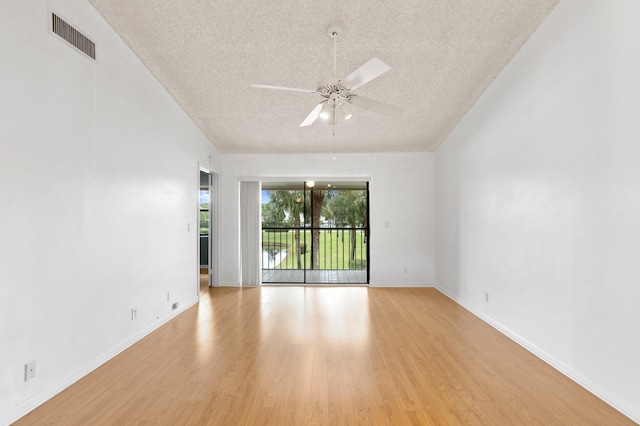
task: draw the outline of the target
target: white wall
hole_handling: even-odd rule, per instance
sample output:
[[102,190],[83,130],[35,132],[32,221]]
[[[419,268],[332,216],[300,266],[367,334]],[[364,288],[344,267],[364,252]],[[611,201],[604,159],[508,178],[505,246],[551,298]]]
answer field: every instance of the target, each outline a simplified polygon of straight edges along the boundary
[[[86,0],[0,1],[0,295],[0,425],[9,423],[174,315],[166,298],[166,291],[184,307],[197,301],[197,211],[198,161],[207,162],[216,150]],[[47,31],[48,6],[92,37],[98,44],[98,63],[93,63]],[[37,378],[23,382],[24,363],[37,360]],[[130,320],[130,308],[138,307],[138,320]]]
[[[638,102],[640,95],[639,3],[635,0],[563,0],[492,85],[436,153],[436,267],[438,287],[636,420],[640,420],[640,200],[640,124]],[[484,300],[485,292],[489,292],[489,303]]]
[[299,180],[348,177],[370,177],[370,242],[371,286],[432,286],[434,282],[434,258],[433,153],[378,153],[374,154],[337,154],[336,160],[329,154],[271,155],[225,155],[221,165],[222,191],[221,204],[222,208],[221,257],[221,285],[239,286],[239,179],[245,177],[272,178],[277,177],[286,180]]

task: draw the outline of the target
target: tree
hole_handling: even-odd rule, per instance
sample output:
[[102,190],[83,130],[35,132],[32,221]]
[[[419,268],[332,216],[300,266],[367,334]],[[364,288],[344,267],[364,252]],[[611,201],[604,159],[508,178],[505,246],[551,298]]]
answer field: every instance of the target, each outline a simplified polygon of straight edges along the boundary
[[326,190],[320,190],[313,188],[311,189],[312,221],[312,256],[313,260],[312,265],[312,269],[319,269],[319,257],[320,235],[320,222],[323,206],[324,198]]
[[332,200],[336,195],[340,191],[332,190],[327,190],[325,193],[321,213],[323,217],[327,220],[329,224],[330,229],[335,223],[336,219],[335,214],[333,210],[333,205]]
[[296,254],[297,268],[302,270],[300,235],[301,215],[303,214],[305,205],[304,195],[302,190],[272,190],[270,196],[270,200],[268,210],[272,209],[281,212],[283,217],[286,215],[288,219],[293,221],[294,231],[294,250]]
[[280,227],[284,226],[285,222],[285,212],[281,209],[275,204],[270,202],[262,205],[262,217],[263,227],[271,228],[276,227]]
[[329,210],[333,212],[336,221],[341,225],[348,225],[351,227],[350,231],[350,241],[349,258],[351,262],[355,261],[356,253],[356,227],[366,227],[366,220],[367,204],[366,191],[360,190],[341,190],[335,191],[329,201],[330,205]]

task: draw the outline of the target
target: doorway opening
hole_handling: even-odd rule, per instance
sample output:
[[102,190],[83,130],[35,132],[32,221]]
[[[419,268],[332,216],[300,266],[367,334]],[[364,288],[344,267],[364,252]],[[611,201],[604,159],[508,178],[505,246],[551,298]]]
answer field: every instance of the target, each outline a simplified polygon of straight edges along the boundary
[[262,182],[262,282],[266,284],[289,283],[343,285],[355,284],[360,285],[369,284],[369,191],[368,182]]
[[198,232],[199,284],[199,295],[207,291],[209,287],[217,285],[217,260],[218,256],[217,249],[218,234],[217,229],[218,206],[217,199],[217,174],[201,167],[199,171],[198,219]]

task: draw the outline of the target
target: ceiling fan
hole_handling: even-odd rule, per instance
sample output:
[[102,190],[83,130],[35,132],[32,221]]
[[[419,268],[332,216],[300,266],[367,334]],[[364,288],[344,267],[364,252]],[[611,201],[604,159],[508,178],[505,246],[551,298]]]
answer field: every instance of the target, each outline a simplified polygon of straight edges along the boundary
[[343,79],[336,77],[336,41],[342,30],[339,26],[333,25],[328,28],[327,33],[334,41],[333,72],[333,78],[321,81],[315,90],[256,84],[250,86],[256,88],[291,91],[318,94],[323,98],[300,125],[302,127],[312,125],[319,117],[334,125],[334,136],[336,120],[340,117],[347,120],[353,117],[348,106],[351,105],[395,118],[399,116],[404,110],[392,105],[376,101],[353,93],[354,90],[390,70],[390,66],[375,56]]

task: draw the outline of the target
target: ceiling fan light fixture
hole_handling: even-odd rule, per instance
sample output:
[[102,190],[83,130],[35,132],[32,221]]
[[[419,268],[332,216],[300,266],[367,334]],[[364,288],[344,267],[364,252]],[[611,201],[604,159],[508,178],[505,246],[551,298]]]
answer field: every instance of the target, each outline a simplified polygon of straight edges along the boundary
[[331,106],[327,103],[329,102],[325,102],[323,105],[321,110],[318,116],[324,120],[328,120],[331,116],[332,111],[331,110]]

